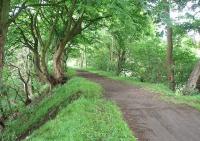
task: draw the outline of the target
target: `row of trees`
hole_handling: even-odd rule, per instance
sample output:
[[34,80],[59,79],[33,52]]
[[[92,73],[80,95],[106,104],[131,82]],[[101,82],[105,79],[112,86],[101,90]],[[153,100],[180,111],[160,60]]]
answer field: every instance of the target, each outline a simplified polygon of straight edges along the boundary
[[[18,114],[19,105],[27,105],[31,103],[32,99],[45,93],[51,88],[57,85],[65,83],[69,79],[69,75],[66,71],[66,61],[68,58],[69,53],[79,49],[79,43],[90,44],[97,39],[93,33],[100,29],[107,28],[112,29],[112,34],[117,38],[121,38],[122,43],[121,48],[125,42],[124,39],[128,40],[132,38],[131,36],[127,36],[128,28],[132,28],[132,24],[138,25],[134,27],[135,33],[142,31],[142,26],[145,26],[147,22],[147,15],[142,14],[143,10],[142,3],[136,0],[129,0],[125,1],[117,0],[112,1],[108,0],[97,1],[93,0],[71,0],[67,1],[63,0],[12,0],[0,0],[0,93],[1,97],[0,102],[0,106],[1,112],[0,119],[2,126],[4,119],[13,118]],[[120,59],[119,67],[124,61],[124,56],[125,52],[119,49]],[[124,24],[129,21],[130,25]],[[120,35],[125,36],[122,39]],[[135,38],[138,35],[134,35]]]
[[[131,23],[131,21],[126,20],[126,22],[115,22],[114,28],[107,28],[98,32],[99,35],[103,41],[97,43],[91,46],[92,53],[88,51],[88,65],[91,65],[100,69],[115,71],[117,75],[127,72],[134,74],[134,77],[140,78],[142,81],[159,82],[167,82],[169,87],[173,90],[184,86],[185,93],[199,89],[199,75],[200,71],[198,62],[194,68],[197,58],[193,50],[198,47],[198,42],[196,42],[187,35],[191,31],[199,33],[199,23],[198,17],[199,1],[177,1],[163,0],[159,1],[149,1],[143,3],[145,8],[140,13],[142,16],[148,13],[148,17],[143,19],[141,15],[139,19],[134,18],[141,22],[137,24]],[[177,17],[179,21],[172,18],[171,13],[176,14],[183,11],[185,10],[188,12],[183,16]],[[91,62],[89,61],[96,57],[96,62]],[[98,49],[93,50],[94,46]],[[104,45],[104,49],[100,48]],[[141,51],[148,51],[146,53]],[[157,31],[156,28],[160,28]]]

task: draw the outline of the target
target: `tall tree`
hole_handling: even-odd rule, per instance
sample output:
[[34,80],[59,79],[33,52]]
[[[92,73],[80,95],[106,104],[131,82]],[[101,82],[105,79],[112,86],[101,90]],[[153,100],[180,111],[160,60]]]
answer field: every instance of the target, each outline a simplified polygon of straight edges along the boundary
[[173,90],[175,90],[175,85],[176,87],[174,73],[174,69],[173,52],[173,34],[172,23],[169,21],[171,21],[170,14],[170,0],[163,0],[165,9],[165,11],[167,19],[166,26],[167,42],[167,76],[168,74],[169,87]]
[[4,62],[4,47],[7,33],[8,27],[9,12],[10,6],[10,0],[0,0],[0,90],[4,89],[3,88],[3,84],[2,77]]
[[20,7],[14,8],[13,9],[12,13],[13,13],[10,17],[9,19],[9,13],[11,9],[11,1],[9,0],[0,0],[0,90],[2,90],[2,84],[3,86],[2,77],[4,62],[4,48],[6,40],[6,39],[8,28],[12,22],[16,19],[23,9],[26,8],[25,3],[26,5],[26,1],[24,2],[22,2],[21,6],[20,4],[21,2],[14,3],[20,5]]
[[[130,6],[130,1],[125,2],[117,1],[111,3],[106,0],[100,2],[90,1],[86,1],[72,0],[61,4],[50,1],[47,2],[45,7],[36,7],[31,9],[31,11],[27,9],[26,12],[30,20],[28,20],[28,24],[24,17],[19,17],[20,22],[16,21],[17,27],[21,33],[23,39],[26,47],[28,47],[38,59],[35,58],[36,62],[35,62],[37,70],[44,76],[44,80],[53,85],[65,82],[67,78],[64,71],[63,67],[63,63],[64,53],[66,49],[68,44],[74,40],[80,34],[87,29],[92,30],[99,28],[98,23],[105,23],[100,21],[105,21],[105,19],[110,19],[106,21],[108,22],[112,17],[117,16],[121,13],[115,9],[120,7],[121,11],[124,5],[131,7]],[[48,71],[47,59],[49,50],[53,54],[51,58],[53,62],[53,74]],[[135,17],[140,16],[140,10],[137,10],[137,13]],[[140,3],[134,0],[135,10],[137,8],[135,3]],[[26,21],[24,25],[20,25],[22,21]],[[135,20],[133,23],[137,20],[132,18],[131,20]],[[20,27],[26,27],[29,29],[22,28]],[[124,17],[122,13],[120,17]],[[130,17],[127,12],[127,17]]]
[[[3,80],[2,76],[3,78],[2,72],[3,74],[4,58],[4,48],[6,37],[7,32],[8,28],[8,27],[7,23],[8,25],[9,12],[10,4],[10,0],[0,0],[0,97],[2,96],[3,84]],[[0,124],[4,129],[4,125],[3,120],[2,122],[0,118]],[[1,107],[1,102],[0,105]],[[2,111],[2,108],[1,109]]]
[[[3,80],[3,76],[4,58],[4,48],[6,41],[7,36],[8,28],[10,25],[18,16],[25,7],[25,3],[27,2],[23,2],[20,8],[14,8],[12,12],[14,13],[9,17],[9,13],[11,8],[11,1],[9,0],[0,0],[0,97],[2,97],[4,91]],[[3,127],[4,125],[2,119],[0,119],[0,123]],[[14,4],[19,4],[19,6],[21,2],[18,1]],[[0,107],[1,113],[3,110],[3,108],[1,107]],[[0,106],[1,106],[1,102],[0,100]],[[16,10],[18,11],[15,11]]]
[[[184,17],[185,19],[183,20],[187,22],[185,22],[180,24],[179,27],[180,28],[186,32],[186,33],[190,31],[194,31],[198,34],[200,34],[200,23],[199,16],[200,12],[199,9],[200,5],[200,1],[199,0],[195,0],[189,1],[184,0],[180,1],[176,1],[179,7],[179,10],[182,11],[183,9],[188,7],[188,2],[189,4],[189,9],[187,13]],[[192,72],[191,73],[187,82],[186,81],[185,94],[189,94],[196,89],[200,91],[200,60],[199,60],[194,67]]]
[[149,20],[144,10],[144,8],[141,2],[137,1],[132,1],[130,5],[125,5],[125,8],[123,2],[116,4],[120,7],[116,7],[116,11],[118,11],[117,16],[112,17],[112,21],[113,20],[110,28],[109,29],[110,32],[113,37],[114,41],[116,41],[115,47],[116,51],[116,57],[117,55],[116,61],[117,59],[116,70],[117,75],[121,75],[120,74],[123,70],[125,66],[125,64],[127,57],[128,45],[129,47],[130,42],[135,42],[135,41],[140,39],[140,38],[143,34],[148,32],[148,30],[147,30],[149,26],[147,24]]
[[[79,34],[84,30],[100,20],[110,16],[106,13],[108,9],[106,7],[104,2],[97,3],[95,2],[81,1],[73,0],[66,2],[62,1],[55,3],[54,1],[50,1],[45,3],[32,4],[32,10],[28,9],[25,11],[23,15],[16,20],[15,24],[17,28],[21,35],[24,46],[29,48],[33,52],[34,56],[34,63],[37,75],[42,79],[42,81],[50,83],[51,85],[55,85],[60,83],[64,83],[67,79],[63,68],[63,64],[64,52],[68,44]],[[53,73],[50,73],[48,69],[48,53],[50,50],[53,55]],[[98,9],[105,8],[105,11],[100,13]],[[96,4],[96,7],[91,5]],[[27,18],[28,20],[24,20]]]

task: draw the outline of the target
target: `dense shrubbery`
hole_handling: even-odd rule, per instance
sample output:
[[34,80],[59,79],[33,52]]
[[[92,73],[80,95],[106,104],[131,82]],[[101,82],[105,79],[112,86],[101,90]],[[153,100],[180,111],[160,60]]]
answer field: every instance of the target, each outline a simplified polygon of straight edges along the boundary
[[[152,38],[146,37],[142,40],[131,43],[127,46],[126,60],[123,66],[123,70],[120,75],[127,75],[135,78],[142,82],[165,83],[167,83],[167,79],[166,52],[166,46],[162,43],[160,39],[156,37]],[[175,66],[174,64],[175,72],[175,79],[177,84],[177,88],[182,87],[186,83],[189,76],[198,58],[195,55],[190,48],[194,48],[194,46],[180,45],[177,44],[174,49],[174,58]],[[108,71],[115,71],[117,66],[117,55],[114,48],[113,53],[113,63],[110,58],[109,48],[105,48],[101,49],[101,53],[95,53],[96,51],[94,50],[93,56],[89,58],[94,58],[96,59],[89,60],[90,64],[89,65],[94,68],[101,70]],[[99,50],[96,52],[100,52]]]
[[[165,55],[166,48],[163,44],[158,41],[158,39],[152,39],[148,40],[148,39],[144,42],[140,42],[132,45],[131,48],[130,57],[129,55],[130,60],[127,61],[128,67],[129,65],[128,70],[130,70],[133,72],[133,76],[142,78],[143,81],[152,82],[165,82],[167,81],[166,68],[166,53]],[[197,60],[194,53],[188,48],[182,48],[179,46],[174,49],[174,58],[175,66],[174,64],[175,72],[175,79],[177,84],[179,85],[183,85],[187,80],[193,68],[193,67]]]
[[[24,89],[24,86],[23,81],[21,81],[17,73],[15,72],[11,72],[15,70],[4,69],[4,89],[0,91],[4,91],[2,96],[1,97],[0,102],[0,106],[1,110],[0,117],[6,117],[7,119],[12,118],[13,115],[18,112],[21,108],[25,108],[26,96]],[[29,81],[28,86],[29,84],[29,97],[33,100],[38,98],[36,97],[44,96],[50,90],[50,86],[47,84],[39,82],[37,79],[33,78]],[[70,79],[71,78],[76,75],[76,71],[74,69],[68,68],[67,71],[67,75]],[[28,76],[23,76],[26,77]]]
[[[110,54],[108,49],[104,48],[100,48],[100,49],[95,50],[93,54],[88,54],[88,65],[100,70],[109,71],[110,71],[114,72],[116,69],[116,65],[115,61],[111,62],[110,59],[109,53]],[[96,53],[97,50],[100,53]]]

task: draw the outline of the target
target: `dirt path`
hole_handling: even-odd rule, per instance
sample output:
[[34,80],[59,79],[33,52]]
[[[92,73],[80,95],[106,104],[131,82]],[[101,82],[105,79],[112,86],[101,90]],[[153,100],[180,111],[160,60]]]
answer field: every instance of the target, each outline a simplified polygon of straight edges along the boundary
[[160,100],[158,95],[152,93],[136,87],[131,86],[122,82],[113,80],[100,76],[91,73],[79,71],[79,75],[101,84],[105,90],[105,97],[116,102],[121,109],[124,115],[124,117],[128,124],[135,134],[139,141],[200,141],[200,112],[187,106],[181,105],[177,105]]

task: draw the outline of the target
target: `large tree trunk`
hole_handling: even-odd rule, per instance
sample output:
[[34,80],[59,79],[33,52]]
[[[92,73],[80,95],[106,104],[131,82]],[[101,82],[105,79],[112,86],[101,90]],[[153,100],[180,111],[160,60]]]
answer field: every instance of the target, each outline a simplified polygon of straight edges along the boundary
[[[169,84],[169,87],[173,90],[175,90],[175,86],[176,86],[175,82],[174,73],[174,68],[173,53],[173,32],[172,25],[167,24],[167,47],[168,45],[167,50],[167,72]],[[166,5],[166,14],[168,15],[168,19],[170,19],[170,5],[169,0],[164,0],[164,2]]]
[[[4,48],[6,37],[8,27],[7,23],[8,25],[8,20],[10,4],[10,0],[0,0],[0,95],[1,97],[1,92],[3,89],[3,74],[4,58]],[[6,127],[5,126],[3,120],[0,119],[0,125],[2,129]],[[3,107],[0,109],[3,110]]]
[[[4,59],[4,49],[5,39],[5,35],[2,34],[4,33],[0,33],[0,88],[1,91],[3,87],[2,83],[3,85],[2,76],[3,71]],[[2,29],[0,29],[0,32],[1,32]],[[1,28],[1,24],[0,27]]]
[[168,46],[167,51],[167,67],[168,75],[169,87],[173,90],[175,90],[175,86],[176,86],[175,82],[174,73],[174,68],[173,53],[173,45],[172,34],[173,32],[171,27],[167,27],[167,42]]
[[59,46],[54,55],[53,61],[54,75],[55,80],[56,78],[57,83],[65,83],[66,81],[66,77],[64,71],[62,62],[63,63],[62,58],[63,60],[63,58],[65,47],[65,45],[62,41],[59,45]]
[[0,89],[1,91],[3,86],[2,83],[3,85],[2,76],[3,71],[4,59],[4,48],[6,37],[8,26],[9,9],[10,7],[10,0],[0,0]]
[[[3,74],[4,58],[4,48],[6,37],[8,26],[9,9],[10,7],[10,0],[0,0],[0,97],[1,95],[1,91],[3,88]],[[0,119],[0,125],[1,125],[3,129],[5,126],[2,119],[1,121]],[[3,109],[4,108],[0,109],[3,110]]]
[[194,89],[198,89],[200,92],[200,60],[195,66],[191,74],[190,75],[190,76],[186,85],[185,91],[190,92],[196,90]]
[[54,78],[55,77],[51,75],[48,70],[45,59],[46,55],[43,54],[40,58],[40,56],[38,52],[34,52],[34,65],[36,73],[41,83],[42,82],[47,83],[51,85],[51,87],[52,87],[60,83],[59,81],[58,83],[58,80]]
[[40,82],[47,82],[47,78],[46,77],[42,71],[41,67],[40,63],[41,64],[40,60],[40,56],[39,56],[38,52],[34,52],[34,68],[36,72],[36,74]]
[[[55,53],[54,54],[53,61],[54,75],[54,79],[58,82],[56,83],[60,83],[62,84],[66,82],[67,81],[67,77],[65,75],[63,67],[63,57],[65,49],[66,44],[70,41],[77,35],[81,33],[82,29],[81,25],[82,25],[83,18],[83,14],[76,22],[74,26],[74,27],[68,28],[70,29],[66,31],[65,37],[60,41],[57,49]],[[70,27],[72,25],[68,26]]]

